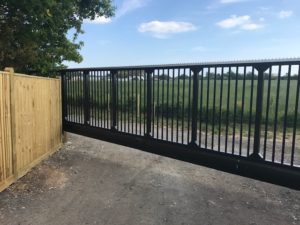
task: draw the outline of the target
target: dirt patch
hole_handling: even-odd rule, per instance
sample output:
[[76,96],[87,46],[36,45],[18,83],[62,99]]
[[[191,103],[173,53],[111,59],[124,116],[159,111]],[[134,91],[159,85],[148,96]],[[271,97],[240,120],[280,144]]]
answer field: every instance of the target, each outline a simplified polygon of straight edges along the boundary
[[66,185],[69,179],[66,170],[58,167],[54,165],[49,164],[49,160],[34,168],[26,175],[9,188],[9,192],[14,195],[20,195],[32,193],[41,193],[47,190],[56,189],[63,189]]

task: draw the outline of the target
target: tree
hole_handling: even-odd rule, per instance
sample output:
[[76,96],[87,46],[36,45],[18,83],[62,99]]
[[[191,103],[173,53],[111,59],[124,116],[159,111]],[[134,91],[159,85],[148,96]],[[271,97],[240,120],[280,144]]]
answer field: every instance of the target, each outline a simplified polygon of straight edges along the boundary
[[[88,19],[92,20],[99,16],[110,17],[114,15],[114,8],[112,5],[112,0],[5,0],[0,2],[0,70],[9,65],[14,67],[16,71],[25,72],[33,70],[45,73],[53,68],[62,67],[64,60],[82,62],[82,57],[78,51],[83,45],[83,42],[77,41],[78,37],[83,31],[81,27],[84,19]],[[71,41],[67,36],[72,30]]]

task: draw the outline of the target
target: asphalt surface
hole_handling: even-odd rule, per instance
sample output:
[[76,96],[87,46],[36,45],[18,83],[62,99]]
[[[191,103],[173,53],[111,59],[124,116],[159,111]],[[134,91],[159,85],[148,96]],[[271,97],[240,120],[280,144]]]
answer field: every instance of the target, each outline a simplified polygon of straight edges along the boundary
[[147,153],[137,150],[76,135],[70,134],[68,141],[61,150],[35,168],[24,177],[0,194],[0,225],[79,225],[83,224],[132,225],[148,225],[170,224],[174,225],[211,224],[233,225],[238,224],[280,224],[284,225],[293,224],[300,224],[300,192],[290,189],[254,180],[183,162]]

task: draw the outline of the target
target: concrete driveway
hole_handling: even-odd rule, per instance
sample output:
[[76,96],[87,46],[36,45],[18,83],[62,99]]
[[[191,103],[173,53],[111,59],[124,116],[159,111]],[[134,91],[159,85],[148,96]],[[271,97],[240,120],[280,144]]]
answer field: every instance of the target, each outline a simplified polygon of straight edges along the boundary
[[214,170],[120,146],[76,135],[69,134],[69,140],[61,150],[35,168],[28,174],[0,195],[0,225],[79,225],[83,224],[132,225],[150,225],[168,224],[172,225],[213,224],[231,225],[250,224],[300,224],[300,192],[286,188]]

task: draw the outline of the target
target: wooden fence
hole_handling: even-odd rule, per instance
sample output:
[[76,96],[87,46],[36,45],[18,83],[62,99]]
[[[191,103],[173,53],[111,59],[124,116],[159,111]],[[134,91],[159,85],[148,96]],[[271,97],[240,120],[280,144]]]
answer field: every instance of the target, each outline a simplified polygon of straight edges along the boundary
[[13,69],[6,69],[5,72],[0,72],[0,192],[7,187],[13,182],[27,173],[35,165],[60,148],[62,142],[61,105],[60,79],[47,78],[18,74],[13,72]]

